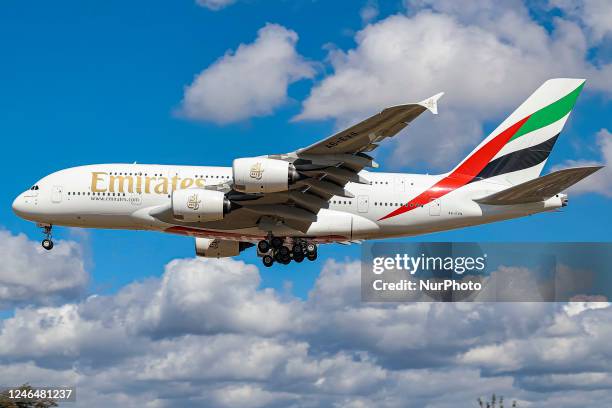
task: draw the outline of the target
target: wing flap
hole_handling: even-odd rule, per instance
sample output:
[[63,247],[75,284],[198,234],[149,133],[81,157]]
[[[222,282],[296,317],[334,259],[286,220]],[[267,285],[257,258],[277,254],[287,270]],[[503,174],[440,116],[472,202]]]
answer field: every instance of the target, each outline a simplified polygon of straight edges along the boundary
[[301,208],[284,205],[269,205],[263,204],[261,205],[256,205],[245,207],[243,209],[263,215],[277,216],[278,217],[291,219],[304,222],[315,222],[317,219],[317,215],[312,213],[311,212]]
[[604,166],[588,166],[582,167],[565,169],[551,173],[545,176],[528,181],[491,195],[473,200],[481,204],[496,205],[506,205],[530,203],[544,201],[563,191],[602,168]]

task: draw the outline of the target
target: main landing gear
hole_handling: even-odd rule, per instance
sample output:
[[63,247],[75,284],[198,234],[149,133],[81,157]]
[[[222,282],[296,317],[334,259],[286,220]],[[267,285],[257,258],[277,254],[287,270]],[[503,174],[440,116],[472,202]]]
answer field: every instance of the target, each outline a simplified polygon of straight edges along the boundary
[[42,225],[41,228],[43,228],[43,232],[47,238],[43,239],[43,240],[41,244],[44,249],[46,250],[50,250],[53,248],[54,244],[51,238],[52,226],[50,225]]
[[259,241],[257,247],[259,256],[262,256],[263,266],[270,267],[276,262],[287,265],[293,260],[299,263],[306,259],[313,261],[317,258],[317,246],[314,242],[309,242],[303,239],[293,239],[291,247],[287,246],[282,238],[273,236],[268,239]]

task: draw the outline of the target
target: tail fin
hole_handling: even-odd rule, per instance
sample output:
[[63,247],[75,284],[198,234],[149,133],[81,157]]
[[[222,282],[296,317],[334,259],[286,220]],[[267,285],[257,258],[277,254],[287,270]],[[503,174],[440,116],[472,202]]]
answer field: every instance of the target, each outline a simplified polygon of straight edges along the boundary
[[451,173],[466,176],[475,181],[502,176],[513,185],[538,178],[586,80],[580,79],[557,78],[548,80],[542,85],[505,120],[472,152]]

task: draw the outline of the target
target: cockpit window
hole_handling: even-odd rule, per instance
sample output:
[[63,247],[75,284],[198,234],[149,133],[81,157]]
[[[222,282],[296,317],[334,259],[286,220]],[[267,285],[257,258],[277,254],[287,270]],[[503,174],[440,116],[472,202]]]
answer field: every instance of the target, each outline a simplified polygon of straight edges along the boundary
[[35,185],[31,187],[30,190],[39,190],[39,186],[37,185]]

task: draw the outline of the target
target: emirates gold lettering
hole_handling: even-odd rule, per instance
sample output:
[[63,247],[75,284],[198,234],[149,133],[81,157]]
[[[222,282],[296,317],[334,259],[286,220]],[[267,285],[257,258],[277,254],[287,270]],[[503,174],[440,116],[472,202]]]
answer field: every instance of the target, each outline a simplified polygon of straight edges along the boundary
[[190,178],[183,178],[180,184],[180,189],[184,189],[188,188],[192,186],[194,182],[194,180]]
[[137,193],[142,193],[142,177],[138,176],[137,178],[136,176],[136,189]]
[[91,189],[91,191],[95,193],[100,192],[105,192],[107,191],[106,187],[100,187],[98,183],[103,181],[104,179],[101,175],[107,175],[107,173],[105,172],[92,172]]
[[[134,183],[133,176],[116,176],[110,175],[109,189],[107,189],[111,192],[116,192],[125,193],[125,192],[134,193],[133,185]],[[127,182],[127,192],[125,187],[125,186]]]
[[159,183],[156,185],[154,189],[155,193],[160,194],[168,194],[168,188],[169,184],[168,179],[167,177],[159,177],[158,179]]
[[151,181],[156,180],[156,178],[154,177],[145,177],[145,193],[148,194],[152,191],[150,189]]
[[106,172],[91,172],[91,191],[95,193],[111,192],[126,193],[142,193],[149,194],[151,193],[168,195],[169,191],[180,189],[187,189],[193,187],[204,188],[206,184],[206,180],[199,178],[182,178],[176,175],[171,178],[163,177],[154,177],[134,175],[110,175]]

